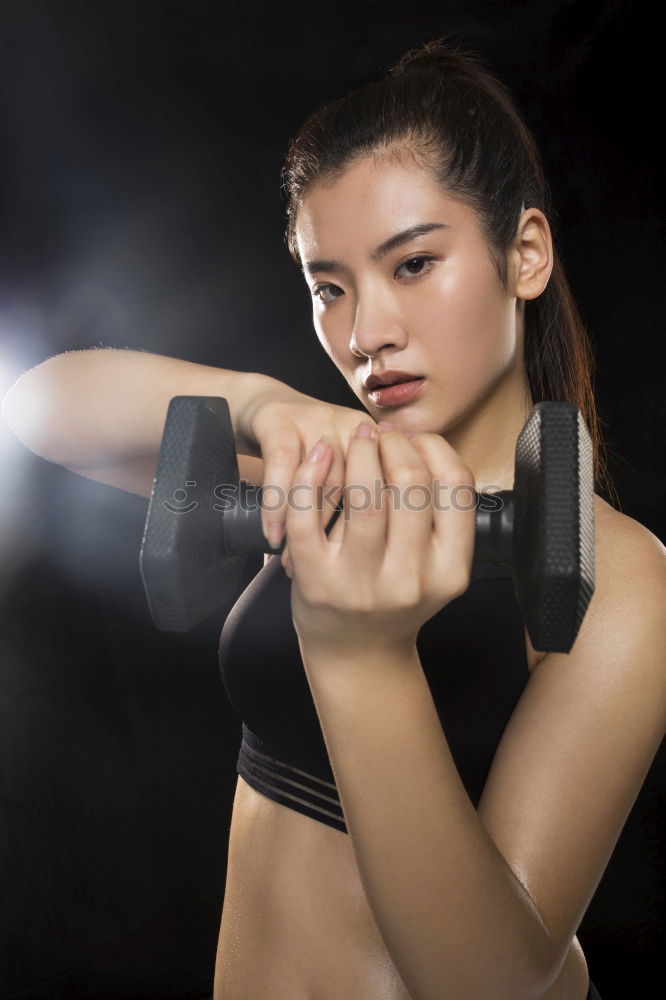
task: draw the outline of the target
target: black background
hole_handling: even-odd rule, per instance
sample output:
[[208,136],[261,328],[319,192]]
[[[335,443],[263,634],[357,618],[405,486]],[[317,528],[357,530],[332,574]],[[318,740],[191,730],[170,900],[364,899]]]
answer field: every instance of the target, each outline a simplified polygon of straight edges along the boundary
[[[24,371],[57,352],[96,346],[131,347],[225,368],[267,373],[317,397],[355,407],[359,404],[322,350],[312,328],[309,293],[285,246],[280,171],[288,140],[312,109],[377,75],[410,46],[447,31],[478,49],[510,87],[540,145],[558,213],[556,236],[597,356],[597,395],[621,509],[662,537],[664,382],[658,360],[663,324],[663,215],[657,179],[663,57],[656,23],[646,4],[561,2],[314,2],[308,5],[160,0],[3,0],[0,9],[0,393]],[[0,795],[1,893],[0,993],[4,997],[198,997],[211,993],[241,721],[226,700],[217,667],[217,640],[226,609],[187,635],[157,633],[148,616],[137,561],[148,500],[83,479],[28,452],[2,422],[0,440],[5,488],[0,495]],[[603,1000],[638,995],[652,973],[662,980],[659,946],[663,941],[664,865],[663,754],[660,750],[578,934]],[[262,563],[248,562],[247,581]]]

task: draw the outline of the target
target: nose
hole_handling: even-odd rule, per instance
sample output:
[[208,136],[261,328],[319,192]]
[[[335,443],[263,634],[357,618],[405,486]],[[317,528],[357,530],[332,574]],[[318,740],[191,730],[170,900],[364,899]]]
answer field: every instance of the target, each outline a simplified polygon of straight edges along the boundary
[[385,348],[399,349],[407,345],[407,334],[398,317],[375,303],[375,308],[371,308],[368,303],[362,306],[360,300],[356,310],[355,320],[350,340],[350,352],[359,357],[370,357],[376,355]]

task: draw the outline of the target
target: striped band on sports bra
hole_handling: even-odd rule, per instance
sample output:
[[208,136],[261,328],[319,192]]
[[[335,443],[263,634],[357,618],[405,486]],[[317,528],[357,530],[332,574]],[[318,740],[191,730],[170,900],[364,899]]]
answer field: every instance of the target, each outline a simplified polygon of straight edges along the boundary
[[243,723],[243,735],[236,769],[246,782],[262,794],[285,806],[347,833],[343,811],[335,785],[265,753],[257,749],[258,739]]

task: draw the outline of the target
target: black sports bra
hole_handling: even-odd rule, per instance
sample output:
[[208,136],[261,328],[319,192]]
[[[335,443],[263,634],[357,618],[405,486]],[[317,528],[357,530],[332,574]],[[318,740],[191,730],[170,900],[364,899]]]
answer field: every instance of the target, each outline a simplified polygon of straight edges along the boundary
[[[219,662],[226,693],[242,721],[242,738],[236,771],[258,792],[283,805],[346,833],[346,826],[319,720],[306,676],[291,615],[289,581],[277,556],[273,556],[251,581],[228,614],[220,637]],[[529,677],[523,623],[513,586],[510,567],[481,563],[474,565],[469,589],[438,612],[421,627],[417,640],[418,652],[450,750],[470,799],[477,807],[500,738]]]

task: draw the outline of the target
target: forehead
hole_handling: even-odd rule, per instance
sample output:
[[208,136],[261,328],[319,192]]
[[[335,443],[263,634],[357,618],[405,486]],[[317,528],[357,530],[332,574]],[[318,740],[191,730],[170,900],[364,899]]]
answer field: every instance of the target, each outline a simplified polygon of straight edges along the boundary
[[424,221],[438,220],[451,226],[469,223],[470,209],[444,192],[431,173],[422,168],[384,159],[380,161],[367,156],[350,167],[334,182],[317,184],[304,199],[298,212],[295,230],[301,261],[321,256],[351,255],[353,249],[373,248],[394,233]]

